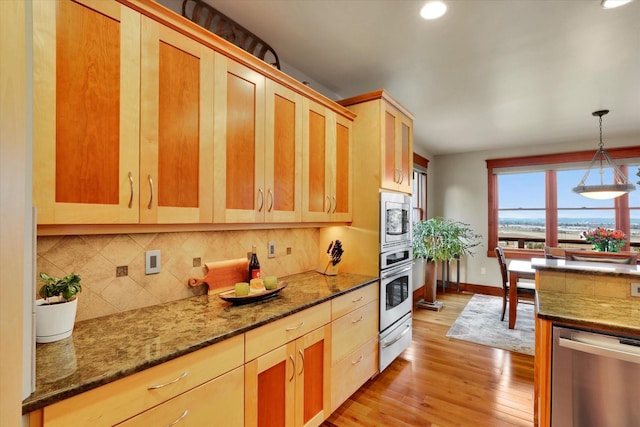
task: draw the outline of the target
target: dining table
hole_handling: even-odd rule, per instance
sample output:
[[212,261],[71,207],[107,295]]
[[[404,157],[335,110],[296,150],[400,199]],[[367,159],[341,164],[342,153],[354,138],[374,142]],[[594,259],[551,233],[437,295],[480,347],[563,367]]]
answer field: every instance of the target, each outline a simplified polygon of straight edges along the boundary
[[518,300],[517,293],[517,286],[518,280],[525,279],[535,279],[535,271],[532,267],[531,261],[514,259],[508,263],[507,269],[509,274],[509,329],[514,329],[516,321]]

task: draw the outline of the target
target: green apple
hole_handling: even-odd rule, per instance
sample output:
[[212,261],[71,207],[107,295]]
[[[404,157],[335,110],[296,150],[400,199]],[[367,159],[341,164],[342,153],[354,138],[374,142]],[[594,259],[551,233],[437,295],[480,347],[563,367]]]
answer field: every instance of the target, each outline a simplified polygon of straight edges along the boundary
[[264,278],[264,283],[266,290],[271,290],[276,289],[278,285],[278,281],[277,277],[273,276],[268,276]]
[[249,283],[244,282],[240,282],[235,284],[235,295],[238,296],[245,296],[249,295],[249,289],[250,291]]

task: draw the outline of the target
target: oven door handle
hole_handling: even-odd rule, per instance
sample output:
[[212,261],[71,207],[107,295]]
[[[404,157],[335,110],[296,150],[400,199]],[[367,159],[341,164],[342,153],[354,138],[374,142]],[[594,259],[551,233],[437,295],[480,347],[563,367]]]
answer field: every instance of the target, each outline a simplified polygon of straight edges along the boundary
[[395,270],[384,271],[384,274],[381,274],[381,278],[384,279],[391,277],[396,276],[401,273],[407,272],[412,270],[412,262],[411,264],[402,268],[394,269]]
[[405,325],[405,330],[390,342],[383,342],[382,344],[382,348],[386,348],[396,343],[397,342],[405,335],[409,332],[411,326],[412,325],[409,324]]

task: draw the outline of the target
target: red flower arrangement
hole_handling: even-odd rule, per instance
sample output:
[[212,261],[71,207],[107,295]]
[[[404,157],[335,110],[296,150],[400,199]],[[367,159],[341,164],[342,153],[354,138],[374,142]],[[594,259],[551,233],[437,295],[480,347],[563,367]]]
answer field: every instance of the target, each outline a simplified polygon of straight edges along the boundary
[[594,250],[602,251],[617,252],[625,245],[626,235],[620,230],[606,229],[602,227],[598,227],[589,231],[585,231],[580,234],[580,238],[592,244]]

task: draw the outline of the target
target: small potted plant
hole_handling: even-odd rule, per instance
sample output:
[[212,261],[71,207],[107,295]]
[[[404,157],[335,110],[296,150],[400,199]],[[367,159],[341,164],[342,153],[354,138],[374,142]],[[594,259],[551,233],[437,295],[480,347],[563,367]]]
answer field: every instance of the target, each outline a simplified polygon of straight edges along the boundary
[[72,273],[62,278],[52,277],[42,271],[38,277],[42,285],[39,290],[39,295],[43,298],[36,301],[36,343],[45,343],[57,341],[68,337],[72,334],[77,310],[77,294],[81,292],[81,278],[78,274]]

